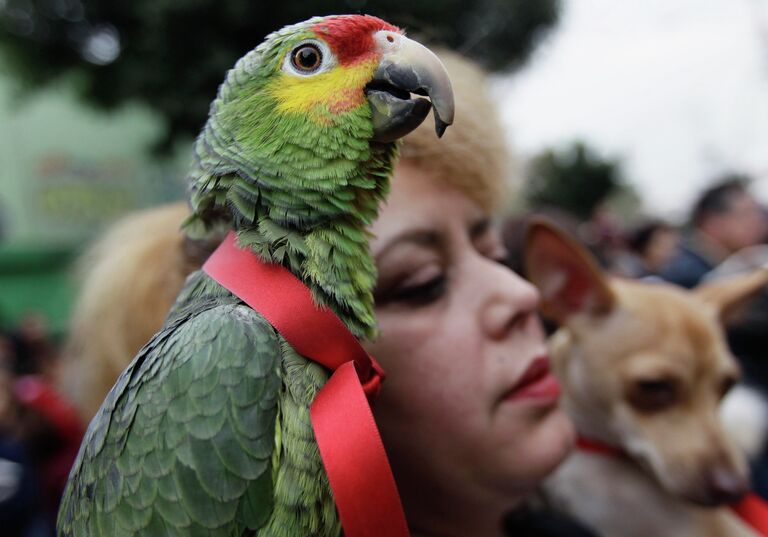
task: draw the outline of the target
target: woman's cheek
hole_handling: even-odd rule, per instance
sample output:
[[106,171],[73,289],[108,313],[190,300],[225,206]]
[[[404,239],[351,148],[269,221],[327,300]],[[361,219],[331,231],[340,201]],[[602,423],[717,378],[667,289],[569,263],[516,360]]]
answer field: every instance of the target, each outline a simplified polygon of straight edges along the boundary
[[423,315],[405,316],[401,310],[395,309],[390,312],[377,311],[377,316],[379,323],[379,338],[374,342],[365,344],[366,349],[383,365],[385,361],[390,363],[412,361],[412,356],[419,353],[424,346],[431,343],[435,333],[432,321]]

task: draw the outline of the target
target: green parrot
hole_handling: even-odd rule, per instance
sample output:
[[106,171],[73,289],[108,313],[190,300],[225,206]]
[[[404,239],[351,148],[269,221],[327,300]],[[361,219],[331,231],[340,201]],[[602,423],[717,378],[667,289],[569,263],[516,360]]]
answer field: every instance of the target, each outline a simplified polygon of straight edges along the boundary
[[[309,406],[330,375],[323,367],[299,355],[261,315],[201,271],[190,276],[162,328],[140,351],[115,384],[90,425],[70,475],[60,509],[57,530],[59,536],[243,536],[338,536],[342,530],[310,422]],[[376,271],[368,249],[368,229],[386,193],[397,152],[397,140],[420,124],[433,107],[438,136],[453,121],[453,98],[447,74],[436,56],[392,25],[367,15],[317,17],[279,30],[237,62],[220,87],[206,123],[195,144],[195,158],[189,174],[192,214],[185,225],[190,236],[206,236],[234,228],[239,246],[249,248],[266,262],[282,264],[310,288],[314,301],[331,309],[357,338],[373,338],[376,332],[372,294]]]

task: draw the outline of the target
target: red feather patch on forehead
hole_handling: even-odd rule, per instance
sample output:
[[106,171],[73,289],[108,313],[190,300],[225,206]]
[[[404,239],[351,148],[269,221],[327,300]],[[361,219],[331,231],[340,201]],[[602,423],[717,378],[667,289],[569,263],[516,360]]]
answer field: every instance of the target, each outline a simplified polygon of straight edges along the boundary
[[371,56],[374,51],[373,33],[380,30],[387,30],[400,33],[400,29],[377,17],[366,15],[349,15],[343,16],[329,17],[313,26],[312,30],[327,43],[343,66]]

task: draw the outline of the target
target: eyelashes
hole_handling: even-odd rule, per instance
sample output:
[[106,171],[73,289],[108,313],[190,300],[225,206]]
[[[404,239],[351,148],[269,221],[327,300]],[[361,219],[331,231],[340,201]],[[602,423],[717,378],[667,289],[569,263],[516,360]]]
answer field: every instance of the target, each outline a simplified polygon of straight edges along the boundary
[[[437,302],[445,296],[449,291],[449,286],[450,282],[448,276],[444,273],[440,273],[422,283],[400,286],[396,285],[392,288],[381,292],[377,291],[375,294],[375,299],[377,306],[383,306],[391,304],[398,304],[416,308],[430,305]],[[487,259],[503,266],[507,266],[506,256],[500,255],[488,256]]]
[[420,284],[397,289],[390,293],[385,302],[394,302],[405,303],[414,306],[425,306],[437,301],[445,294],[447,286],[447,280],[445,276],[440,275]]

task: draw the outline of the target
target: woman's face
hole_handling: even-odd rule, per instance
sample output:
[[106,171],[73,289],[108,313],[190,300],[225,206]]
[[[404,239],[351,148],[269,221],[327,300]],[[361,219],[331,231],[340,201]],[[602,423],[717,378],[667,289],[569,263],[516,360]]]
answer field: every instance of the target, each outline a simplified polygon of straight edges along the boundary
[[499,236],[482,210],[461,192],[403,162],[397,167],[389,200],[372,229],[375,235],[370,245],[380,274],[375,297],[381,337],[367,348],[388,374],[374,411],[393,466],[409,520],[420,517],[419,512],[459,503],[466,508],[469,501],[502,502],[506,508],[531,490],[565,457],[572,441],[572,427],[557,405],[559,387],[548,372],[544,333],[535,312],[539,298],[536,289],[500,263],[505,254]]

